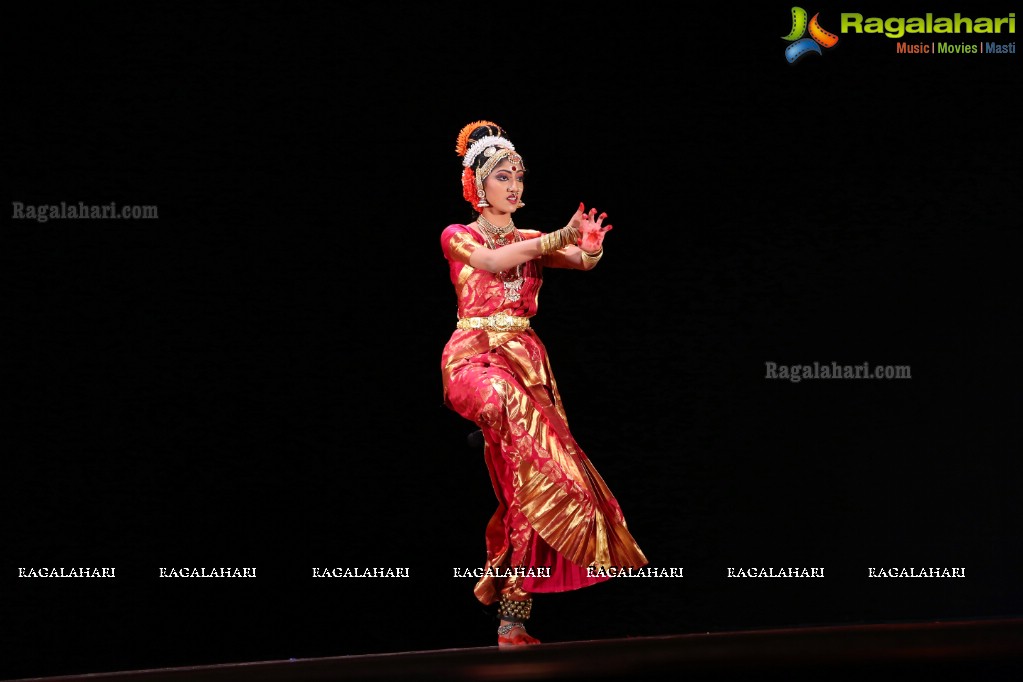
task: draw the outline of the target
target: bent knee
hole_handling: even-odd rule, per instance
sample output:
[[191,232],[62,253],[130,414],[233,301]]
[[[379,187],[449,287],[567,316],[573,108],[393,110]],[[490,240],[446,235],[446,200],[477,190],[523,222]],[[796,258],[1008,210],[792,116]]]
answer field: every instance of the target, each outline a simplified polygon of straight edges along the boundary
[[517,392],[508,380],[500,376],[480,373],[472,384],[464,389],[459,391],[452,403],[458,413],[482,426],[499,426],[507,416],[509,402]]

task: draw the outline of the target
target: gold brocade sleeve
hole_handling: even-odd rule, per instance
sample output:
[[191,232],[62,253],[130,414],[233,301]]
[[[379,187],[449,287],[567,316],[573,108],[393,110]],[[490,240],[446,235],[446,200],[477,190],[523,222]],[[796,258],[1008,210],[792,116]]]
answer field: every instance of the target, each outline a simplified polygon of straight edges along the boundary
[[453,260],[469,265],[470,255],[480,246],[468,232],[458,232],[450,237],[448,250]]

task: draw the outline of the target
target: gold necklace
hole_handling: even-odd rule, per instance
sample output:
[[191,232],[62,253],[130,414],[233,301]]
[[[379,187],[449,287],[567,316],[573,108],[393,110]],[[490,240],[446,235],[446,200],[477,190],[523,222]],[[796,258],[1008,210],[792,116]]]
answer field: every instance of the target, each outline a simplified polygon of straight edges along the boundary
[[514,222],[510,219],[508,225],[502,227],[498,227],[489,222],[481,213],[477,220],[477,222],[484,234],[494,239],[498,245],[502,245],[509,243],[508,236],[514,232],[515,228]]
[[[480,213],[477,221],[488,247],[494,249],[507,244],[521,241],[521,235],[515,228],[514,223],[510,220],[507,226],[500,228],[487,221]],[[517,264],[515,268],[497,273],[498,278],[502,281],[505,292],[505,299],[512,302],[520,300],[520,291],[524,281],[522,274],[522,264]]]

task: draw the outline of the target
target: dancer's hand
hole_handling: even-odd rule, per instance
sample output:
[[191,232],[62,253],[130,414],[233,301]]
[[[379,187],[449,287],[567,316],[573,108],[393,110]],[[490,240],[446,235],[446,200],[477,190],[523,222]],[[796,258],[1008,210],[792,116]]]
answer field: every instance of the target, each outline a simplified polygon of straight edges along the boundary
[[585,211],[583,204],[581,203],[579,209],[573,217],[573,221],[578,219],[581,236],[578,244],[581,249],[589,253],[595,253],[600,251],[605,233],[613,228],[611,224],[603,225],[603,221],[607,216],[606,212],[598,215],[595,208],[591,208],[589,212]]

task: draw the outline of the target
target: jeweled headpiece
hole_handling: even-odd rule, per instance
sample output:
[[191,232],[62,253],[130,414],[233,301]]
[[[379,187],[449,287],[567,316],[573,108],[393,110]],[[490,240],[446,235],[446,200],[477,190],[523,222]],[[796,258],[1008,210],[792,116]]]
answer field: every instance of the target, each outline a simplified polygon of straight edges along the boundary
[[481,152],[488,158],[494,155],[498,147],[505,148],[514,152],[514,145],[504,137],[499,135],[487,135],[475,141],[468,149],[463,160],[463,166],[471,166]]
[[507,157],[513,162],[522,163],[521,156],[516,153],[514,145],[505,136],[504,130],[495,123],[485,120],[479,120],[464,126],[458,136],[456,143],[456,152],[463,157],[463,166],[462,181],[464,198],[471,203],[476,210],[490,205],[485,198],[483,182],[501,160]]

